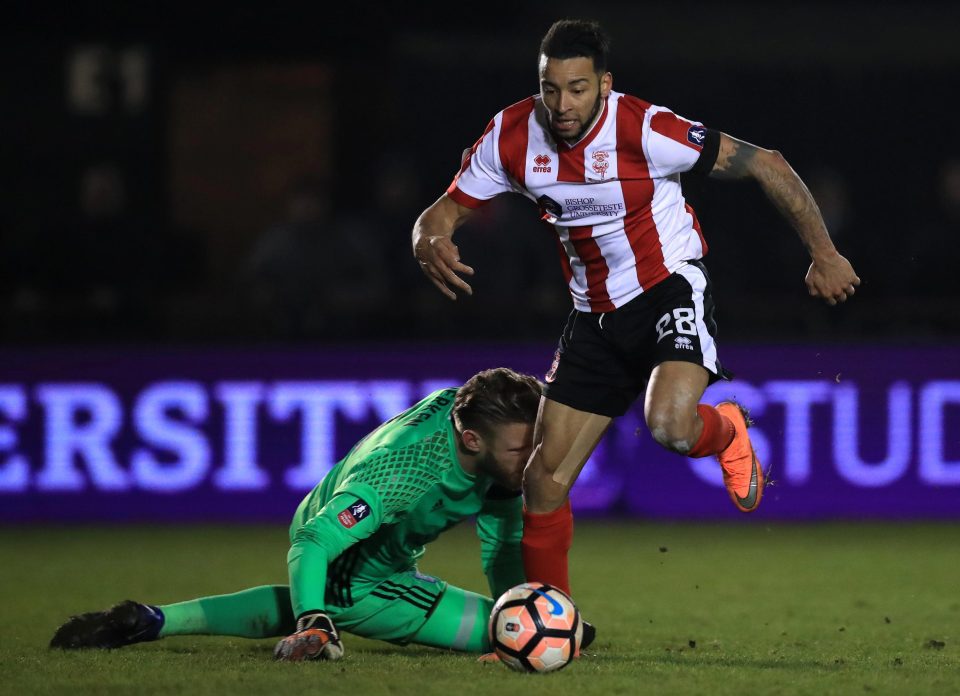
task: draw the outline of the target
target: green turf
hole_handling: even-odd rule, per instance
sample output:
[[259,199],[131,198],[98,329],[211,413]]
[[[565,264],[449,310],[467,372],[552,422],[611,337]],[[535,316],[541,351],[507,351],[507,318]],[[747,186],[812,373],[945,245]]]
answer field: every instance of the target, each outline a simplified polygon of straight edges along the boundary
[[[0,627],[0,692],[7,694],[255,694],[493,694],[516,693],[583,694],[766,694],[943,694],[960,692],[960,528],[956,525],[866,525],[768,526],[748,521],[733,525],[579,524],[572,558],[574,593],[584,614],[600,628],[593,655],[554,675],[518,675],[498,665],[477,664],[473,657],[416,647],[401,648],[346,635],[347,658],[340,663],[278,664],[271,662],[272,641],[184,636],[111,652],[59,652],[45,648],[54,628],[71,613],[102,608],[124,597],[162,603],[285,580],[286,529],[280,527],[66,528],[0,528],[0,588],[4,611]],[[483,590],[476,541],[469,526],[460,526],[431,546],[421,568],[468,588]]]

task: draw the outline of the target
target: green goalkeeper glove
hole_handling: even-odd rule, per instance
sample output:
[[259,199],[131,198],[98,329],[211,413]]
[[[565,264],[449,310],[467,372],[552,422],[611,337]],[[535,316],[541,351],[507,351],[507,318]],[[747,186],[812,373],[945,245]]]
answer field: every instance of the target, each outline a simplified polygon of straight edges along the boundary
[[296,632],[278,642],[274,651],[274,659],[284,661],[325,660],[339,660],[343,655],[344,650],[337,631],[332,621],[325,613],[318,611],[311,611],[303,614],[298,619]]

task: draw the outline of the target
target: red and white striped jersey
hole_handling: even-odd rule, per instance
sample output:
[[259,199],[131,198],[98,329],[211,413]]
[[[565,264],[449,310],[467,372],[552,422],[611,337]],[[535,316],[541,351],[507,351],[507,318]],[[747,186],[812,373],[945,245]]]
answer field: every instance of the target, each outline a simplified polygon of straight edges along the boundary
[[576,144],[555,141],[549,130],[545,109],[539,96],[530,97],[501,111],[490,122],[446,192],[460,205],[476,208],[502,192],[517,191],[539,204],[544,219],[552,224],[558,236],[564,273],[577,310],[603,313],[623,305],[680,268],[686,260],[700,259],[708,250],[695,214],[682,195],[679,174],[691,169],[698,161],[706,131],[702,124],[678,117],[670,110],[621,93],[611,92],[589,132]]

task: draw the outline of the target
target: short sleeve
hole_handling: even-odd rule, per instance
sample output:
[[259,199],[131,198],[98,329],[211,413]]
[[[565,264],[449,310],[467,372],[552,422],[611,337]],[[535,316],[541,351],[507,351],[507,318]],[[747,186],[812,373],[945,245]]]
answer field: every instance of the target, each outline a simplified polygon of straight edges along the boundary
[[644,148],[651,174],[656,177],[665,177],[689,171],[696,165],[707,142],[708,130],[703,124],[683,118],[662,107],[651,107],[644,131]]
[[447,195],[460,205],[469,208],[477,208],[501,193],[512,191],[513,187],[500,159],[498,142],[502,113],[490,121],[483,135],[473,146],[464,160],[459,171],[448,188]]

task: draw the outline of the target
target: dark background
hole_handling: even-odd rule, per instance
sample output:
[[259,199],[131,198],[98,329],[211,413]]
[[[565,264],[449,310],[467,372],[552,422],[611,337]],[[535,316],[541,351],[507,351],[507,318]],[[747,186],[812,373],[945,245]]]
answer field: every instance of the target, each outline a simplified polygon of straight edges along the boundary
[[748,141],[782,151],[817,197],[839,250],[849,257],[864,282],[854,300],[833,310],[808,299],[802,282],[808,260],[798,240],[754,185],[685,178],[683,186],[705,229],[723,340],[758,341],[857,340],[935,343],[960,336],[960,159],[954,115],[960,63],[960,9],[956,4],[812,3],[789,4],[485,3],[436,6],[183,3],[102,3],[5,5],[0,48],[0,336],[6,344],[337,342],[393,340],[555,340],[569,307],[551,232],[539,225],[534,207],[517,195],[497,199],[456,235],[464,260],[476,268],[475,296],[450,304],[422,277],[409,251],[409,233],[416,216],[448,186],[464,149],[475,141],[496,111],[535,92],[538,40],[559,17],[598,18],[612,35],[613,86]]

